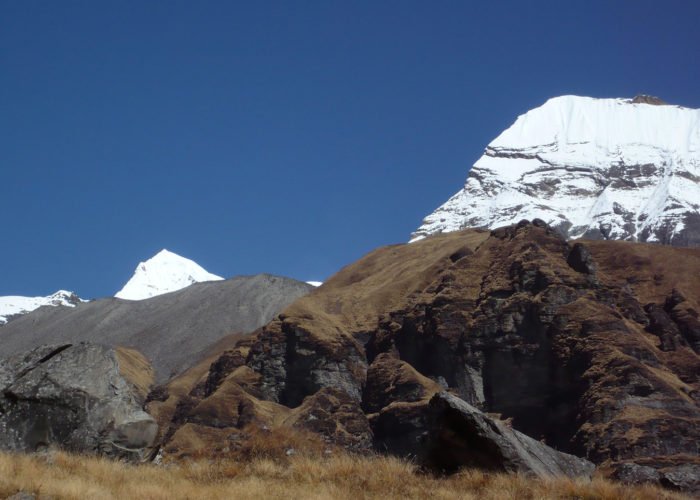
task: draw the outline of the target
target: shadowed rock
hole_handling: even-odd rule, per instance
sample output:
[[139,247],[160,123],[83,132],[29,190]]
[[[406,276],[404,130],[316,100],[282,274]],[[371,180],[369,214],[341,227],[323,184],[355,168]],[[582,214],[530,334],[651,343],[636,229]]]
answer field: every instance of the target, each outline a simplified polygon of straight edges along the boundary
[[554,477],[561,476],[590,478],[596,468],[591,462],[568,454],[562,453],[509,427],[503,422],[488,416],[459,398],[445,391],[437,394],[431,399],[428,408],[428,443],[426,463],[430,467],[453,472],[464,466],[484,468],[490,470],[522,473],[539,477]]
[[657,97],[644,94],[638,94],[630,101],[633,103],[641,103],[653,105],[667,105],[668,103]]
[[595,274],[597,270],[589,249],[583,243],[575,243],[567,259],[567,263],[577,272],[589,274]]

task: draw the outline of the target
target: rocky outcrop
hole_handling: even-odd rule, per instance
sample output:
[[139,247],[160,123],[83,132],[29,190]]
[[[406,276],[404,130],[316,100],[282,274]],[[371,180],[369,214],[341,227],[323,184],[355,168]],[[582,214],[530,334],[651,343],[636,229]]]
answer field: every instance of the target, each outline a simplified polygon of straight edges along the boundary
[[488,416],[459,398],[447,392],[442,392],[435,395],[430,401],[428,408],[428,433],[424,448],[425,462],[431,467],[447,471],[456,471],[459,467],[469,466],[508,472],[516,472],[539,477],[554,477],[561,476],[576,477],[581,476],[590,478],[596,467],[590,462],[572,455],[559,452],[544,444],[511,428],[504,422]]
[[659,484],[671,489],[679,490],[695,494],[700,494],[700,465],[687,464],[674,467],[669,467],[658,470],[655,468],[634,463],[624,463],[618,465],[615,470],[611,475],[612,478],[628,484],[638,485],[647,483],[652,484]]
[[95,344],[81,343],[39,347],[0,362],[0,448],[5,450],[29,452],[55,447],[81,453],[96,453],[133,460],[144,460],[151,457],[158,424],[142,408],[132,390],[141,384],[141,380],[129,381],[121,373],[134,370],[120,365],[116,351],[112,348]]
[[370,450],[372,445],[372,433],[369,423],[360,406],[358,401],[343,390],[329,386],[322,389],[310,396],[284,420],[283,424],[302,428],[314,432],[330,443],[341,446],[349,450],[362,452]]
[[668,105],[668,103],[657,97],[643,94],[637,94],[631,101],[631,103],[640,104],[640,103],[654,105]]
[[[480,414],[479,421],[503,435],[508,427],[534,439],[514,438],[531,458],[542,452],[553,460],[557,455],[537,443],[595,462],[603,473],[612,473],[619,464],[630,463],[652,468],[662,476],[674,468],[698,465],[700,434],[700,358],[693,347],[700,291],[700,250],[625,242],[593,241],[570,243],[539,219],[489,231],[471,230],[435,236],[415,243],[379,248],[327,280],[322,288],[290,305],[273,321],[190,373],[152,392],[148,406],[163,427],[166,444],[197,426],[211,432],[224,426],[229,434],[246,425],[293,425],[322,434],[325,440],[357,450],[372,449],[404,456],[426,457],[430,436],[439,436],[440,449],[460,447],[446,442],[452,420],[432,418],[430,399],[446,390]],[[433,458],[436,468],[450,469],[479,462],[466,445],[443,465]],[[545,473],[527,460],[518,458],[518,470]],[[571,475],[568,461],[544,468]],[[507,456],[495,452],[492,465],[505,469]]]

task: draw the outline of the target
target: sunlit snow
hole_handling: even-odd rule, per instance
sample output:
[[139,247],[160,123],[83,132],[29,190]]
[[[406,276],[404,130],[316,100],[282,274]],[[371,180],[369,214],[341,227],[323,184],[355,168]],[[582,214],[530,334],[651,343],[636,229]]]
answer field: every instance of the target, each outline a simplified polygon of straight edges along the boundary
[[574,96],[564,96],[548,100],[545,104],[522,115],[512,125],[489,144],[484,154],[473,166],[463,189],[425,218],[419,229],[410,236],[413,242],[429,235],[472,227],[494,228],[527,219],[541,218],[550,225],[567,229],[570,238],[580,237],[588,231],[601,231],[610,239],[658,241],[654,231],[662,225],[670,227],[669,238],[683,229],[685,213],[697,213],[700,197],[700,110],[668,105],[633,104],[630,99],[598,99]]
[[222,280],[225,278],[209,273],[193,261],[164,249],[146,262],[139,263],[132,278],[126,284],[114,297],[136,301],[179,290],[197,282]]
[[28,313],[42,306],[60,306],[75,307],[74,301],[85,302],[81,299],[77,298],[73,292],[60,290],[49,296],[42,297],[6,296],[0,297],[0,324],[6,323],[9,317],[15,315]]

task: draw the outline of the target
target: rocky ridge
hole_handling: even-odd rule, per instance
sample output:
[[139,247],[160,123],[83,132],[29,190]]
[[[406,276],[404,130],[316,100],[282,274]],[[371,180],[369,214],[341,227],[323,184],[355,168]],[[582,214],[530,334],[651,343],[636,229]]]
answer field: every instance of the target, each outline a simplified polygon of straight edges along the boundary
[[[501,438],[486,440],[490,467],[527,472],[533,456],[552,456],[560,474],[587,475],[587,464],[556,454],[563,452],[593,461],[604,474],[614,474],[632,464],[653,469],[659,478],[676,477],[686,491],[696,491],[692,471],[699,466],[697,444],[700,440],[700,359],[697,346],[700,257],[698,249],[603,241],[569,243],[541,219],[487,231],[469,230],[435,236],[410,244],[380,248],[340,271],[321,287],[287,307],[276,319],[219,355],[215,355],[149,395],[147,408],[159,423],[166,456],[187,456],[204,446],[215,455],[237,447],[241,429],[253,423],[274,428],[290,424],[315,431],[328,442],[359,451],[377,450],[420,458],[426,466],[446,470],[470,463],[469,447],[486,425],[503,438],[507,426],[534,439],[515,437],[502,449],[493,444]],[[431,450],[455,450],[447,459]],[[535,442],[548,447],[535,450]]]

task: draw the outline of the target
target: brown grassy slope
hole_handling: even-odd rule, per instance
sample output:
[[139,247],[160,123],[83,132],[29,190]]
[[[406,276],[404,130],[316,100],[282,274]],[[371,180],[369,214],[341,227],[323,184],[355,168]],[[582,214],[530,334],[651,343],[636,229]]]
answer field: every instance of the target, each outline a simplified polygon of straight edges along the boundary
[[22,490],[39,498],[73,499],[101,498],[151,499],[273,499],[277,498],[334,499],[411,498],[521,500],[534,499],[681,500],[689,497],[650,486],[636,487],[625,486],[600,479],[591,481],[562,479],[536,480],[517,475],[493,474],[468,469],[446,479],[419,474],[413,464],[393,458],[364,457],[337,455],[324,459],[296,455],[284,461],[265,459],[244,462],[199,460],[169,465],[165,467],[152,465],[130,465],[101,458],[74,456],[59,452],[46,457],[0,454],[0,498],[6,498]]
[[619,286],[629,285],[638,296],[642,304],[653,302],[662,305],[673,288],[680,290],[690,298],[700,298],[700,252],[697,248],[677,247],[654,244],[617,241],[588,241],[580,240],[588,246],[606,282]]
[[[319,343],[339,344],[346,343],[356,344],[351,334],[375,329],[378,316],[389,310],[403,307],[450,264],[452,258],[472,252],[489,237],[488,231],[470,230],[461,233],[459,239],[450,234],[439,235],[411,245],[393,245],[379,248],[371,252],[357,262],[347,266],[327,280],[322,287],[299,299],[282,311],[277,319],[266,326],[267,333],[281,335],[281,324],[285,323],[308,329]],[[232,349],[238,339],[234,336],[210,350],[213,355],[203,360],[183,374],[157,390],[149,397],[148,410],[160,424],[161,436],[171,442],[168,451],[187,454],[196,453],[202,440],[196,437],[196,432],[205,432],[195,422],[172,436],[183,424],[188,412],[203,410],[206,416],[194,420],[217,420],[217,429],[207,429],[207,435],[215,433],[221,442],[241,420],[240,410],[245,406],[246,414],[242,425],[252,420],[271,426],[295,419],[285,407],[264,401],[262,395],[252,390],[260,376],[243,366],[227,376],[227,383],[203,402],[205,385],[214,361],[224,352],[233,352],[231,363],[244,364],[250,345],[257,337],[252,334]]]
[[[489,232],[470,230],[440,235],[411,244],[379,248],[339,272],[321,287],[288,307],[273,321],[222,354],[211,366],[199,366],[197,378],[173,381],[159,404],[170,409],[160,421],[173,437],[165,451],[184,455],[195,452],[195,428],[216,436],[210,445],[227,448],[236,429],[255,421],[268,426],[301,421],[288,415],[305,404],[302,397],[315,398],[319,388],[349,380],[341,377],[309,383],[309,365],[335,376],[328,366],[350,374],[356,387],[372,387],[371,375],[380,385],[362,405],[367,417],[395,405],[417,407],[435,390],[425,379],[443,377],[456,392],[461,390],[449,377],[466,364],[479,371],[484,381],[485,401],[478,402],[487,410],[514,418],[514,426],[561,449],[588,456],[600,464],[606,460],[622,462],[657,457],[656,465],[694,461],[668,449],[689,451],[700,428],[698,406],[700,359],[687,345],[663,351],[659,336],[649,331],[644,306],[652,299],[661,307],[675,285],[682,288],[693,305],[700,295],[693,277],[700,275],[700,250],[614,242],[588,242],[599,270],[596,277],[574,270],[566,261],[572,246],[540,227],[526,225]],[[284,389],[270,390],[283,384],[301,388],[287,408],[272,401],[284,401]],[[402,361],[390,370],[390,358]]]
[[376,328],[377,318],[389,311],[403,307],[410,298],[421,292],[451,264],[450,257],[455,258],[475,251],[489,236],[489,232],[484,230],[466,230],[458,233],[457,238],[454,233],[437,235],[413,244],[401,244],[381,247],[371,252],[356,262],[345,267],[331,277],[318,289],[294,302],[281,312],[283,317],[295,318],[300,326],[309,326],[318,331],[326,329],[330,332],[336,329],[346,332],[364,332]]
[[238,341],[246,335],[242,333],[233,333],[219,340],[205,351],[206,357],[182,374],[171,381],[167,385],[167,396],[160,386],[148,396],[148,411],[156,420],[159,424],[160,439],[164,438],[169,427],[163,424],[171,421],[177,409],[177,404],[188,398],[188,394],[195,388],[202,385],[207,378],[210,366],[220,356],[222,352],[235,346]]
[[154,384],[155,371],[145,356],[136,350],[118,346],[114,347],[116,353],[120,374],[132,385],[134,396],[141,401],[144,401]]

